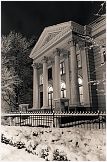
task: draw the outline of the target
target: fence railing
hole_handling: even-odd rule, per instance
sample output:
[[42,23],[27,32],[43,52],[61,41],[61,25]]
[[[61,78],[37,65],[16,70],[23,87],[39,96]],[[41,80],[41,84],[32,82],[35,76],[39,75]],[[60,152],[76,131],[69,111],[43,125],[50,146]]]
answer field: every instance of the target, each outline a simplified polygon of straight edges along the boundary
[[104,112],[81,112],[71,112],[67,113],[61,112],[42,112],[38,111],[40,112],[26,112],[28,113],[17,112],[6,114],[2,114],[1,119],[1,124],[5,125],[16,126],[30,126],[35,127],[33,126],[44,127],[77,127],[91,129],[97,128],[95,129],[101,129],[106,128],[106,113]]

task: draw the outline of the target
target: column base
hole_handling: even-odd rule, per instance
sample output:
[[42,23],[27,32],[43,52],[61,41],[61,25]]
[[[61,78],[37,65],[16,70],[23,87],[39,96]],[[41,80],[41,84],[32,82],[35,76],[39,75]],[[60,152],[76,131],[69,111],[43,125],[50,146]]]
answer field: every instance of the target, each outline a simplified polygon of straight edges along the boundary
[[50,109],[50,107],[48,106],[42,106],[41,109]]
[[82,111],[80,112],[86,111],[86,107],[83,106],[85,105],[80,105],[78,106],[74,105],[70,105],[69,111],[71,112],[74,111],[78,112]]

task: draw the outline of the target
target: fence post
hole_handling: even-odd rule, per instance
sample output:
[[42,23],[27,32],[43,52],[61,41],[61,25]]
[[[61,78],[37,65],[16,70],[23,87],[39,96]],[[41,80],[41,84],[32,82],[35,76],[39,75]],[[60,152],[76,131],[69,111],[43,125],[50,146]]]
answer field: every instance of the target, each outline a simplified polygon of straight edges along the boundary
[[11,116],[10,118],[9,116],[9,125],[12,126]]
[[53,113],[53,127],[55,127],[54,116],[54,109],[52,113]]
[[98,114],[99,122],[99,130],[100,128],[100,115],[98,110]]
[[20,112],[20,127],[21,125],[21,110]]

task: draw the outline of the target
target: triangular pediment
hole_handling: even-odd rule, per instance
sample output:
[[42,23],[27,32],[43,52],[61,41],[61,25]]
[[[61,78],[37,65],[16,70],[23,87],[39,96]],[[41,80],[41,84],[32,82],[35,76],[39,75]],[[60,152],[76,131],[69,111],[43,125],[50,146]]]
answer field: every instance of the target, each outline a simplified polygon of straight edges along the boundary
[[51,40],[62,31],[55,31],[57,32],[48,33],[46,37],[41,46],[43,46],[49,42]]
[[59,36],[63,33],[67,31],[69,29],[70,29],[71,22],[67,22],[63,23],[55,25],[48,27],[45,28],[42,33],[33,49],[31,53],[30,58],[32,56],[34,52],[36,52],[40,50],[49,44],[53,42],[51,41],[55,41],[58,37]]

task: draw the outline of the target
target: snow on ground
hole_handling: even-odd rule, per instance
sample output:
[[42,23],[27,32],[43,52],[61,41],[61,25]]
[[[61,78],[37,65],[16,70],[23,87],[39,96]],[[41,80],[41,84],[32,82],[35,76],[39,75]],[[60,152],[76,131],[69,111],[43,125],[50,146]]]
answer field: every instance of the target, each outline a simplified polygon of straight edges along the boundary
[[[82,128],[71,128],[73,127],[67,128],[46,128],[30,127],[8,126],[3,126],[1,127],[2,139],[3,144],[2,142],[2,147],[3,149],[1,153],[1,160],[26,160],[30,161],[37,160],[48,160],[67,161],[67,160],[74,161],[105,161],[106,159],[106,133],[105,129],[95,129],[89,130]],[[4,143],[8,143],[7,145]]]
[[11,147],[8,143],[7,145],[3,143],[1,143],[1,160],[10,161],[26,161],[24,160],[29,161],[42,161],[45,159],[39,158],[37,156],[30,153],[29,155],[29,153],[24,150],[26,149],[20,149],[20,150],[12,146]]

